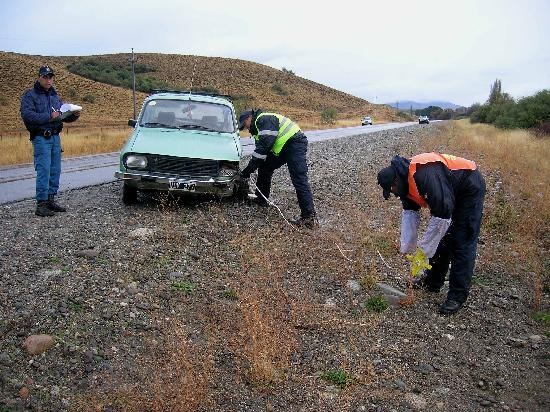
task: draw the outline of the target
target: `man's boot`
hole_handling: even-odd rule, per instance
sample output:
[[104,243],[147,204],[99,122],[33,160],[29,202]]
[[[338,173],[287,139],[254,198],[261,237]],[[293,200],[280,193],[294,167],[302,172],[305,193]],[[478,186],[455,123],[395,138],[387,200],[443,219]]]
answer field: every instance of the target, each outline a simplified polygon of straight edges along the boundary
[[35,213],[35,215],[43,217],[46,217],[55,215],[54,211],[51,210],[49,206],[49,201],[45,200],[41,200],[43,201],[37,201],[37,205]]
[[316,215],[310,215],[312,216],[295,218],[290,220],[290,223],[297,227],[305,227],[309,229],[314,229],[318,224],[317,220]]
[[55,195],[50,195],[52,194],[48,195],[48,206],[51,211],[56,212],[66,212],[66,208],[55,202]]

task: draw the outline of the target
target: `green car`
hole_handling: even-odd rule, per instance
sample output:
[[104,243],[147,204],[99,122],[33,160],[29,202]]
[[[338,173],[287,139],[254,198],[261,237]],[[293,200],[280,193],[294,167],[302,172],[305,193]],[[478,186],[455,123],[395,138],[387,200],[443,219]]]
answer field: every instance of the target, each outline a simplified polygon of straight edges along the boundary
[[115,172],[115,177],[123,180],[122,199],[125,204],[135,203],[140,190],[166,191],[181,194],[210,194],[222,197],[233,196],[239,189],[239,161],[242,154],[242,149],[233,105],[229,97],[210,93],[169,91],[156,91],[145,99],[138,120],[129,120],[128,125],[135,127],[133,132],[121,151],[119,170]]

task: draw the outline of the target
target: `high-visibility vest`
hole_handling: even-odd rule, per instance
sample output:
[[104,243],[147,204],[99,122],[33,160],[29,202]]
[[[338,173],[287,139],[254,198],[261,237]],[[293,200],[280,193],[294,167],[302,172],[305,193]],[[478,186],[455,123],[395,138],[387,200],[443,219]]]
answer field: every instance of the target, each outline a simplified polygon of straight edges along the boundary
[[420,195],[414,179],[414,175],[416,171],[417,165],[421,165],[429,163],[440,162],[444,164],[449,170],[475,170],[477,167],[473,161],[447,154],[440,154],[432,152],[433,153],[425,153],[414,156],[411,160],[408,173],[408,187],[409,189],[407,197],[422,207],[426,207],[428,206],[425,199]]
[[[286,142],[300,130],[299,126],[288,118],[276,113],[262,113],[257,116],[255,123],[256,128],[258,131],[257,123],[259,118],[265,115],[271,115],[277,117],[279,121],[279,128],[276,139],[271,150],[276,155],[278,156]],[[255,140],[259,140],[260,136],[254,135]]]

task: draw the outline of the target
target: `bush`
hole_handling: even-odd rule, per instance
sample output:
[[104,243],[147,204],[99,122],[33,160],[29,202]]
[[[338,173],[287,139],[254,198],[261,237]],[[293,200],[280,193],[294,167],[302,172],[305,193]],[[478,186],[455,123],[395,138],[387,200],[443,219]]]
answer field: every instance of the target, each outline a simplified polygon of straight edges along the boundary
[[295,75],[295,73],[291,70],[287,69],[284,67],[283,66],[282,71],[283,73],[291,75]]
[[273,84],[271,88],[272,91],[278,94],[283,96],[288,94],[288,92],[284,90],[284,88],[279,84]]
[[329,371],[321,375],[323,379],[337,386],[342,389],[353,382],[353,377],[349,374],[342,370],[339,369],[335,370]]
[[216,94],[220,94],[220,91],[216,88],[215,87],[206,85],[207,86],[194,87],[190,90],[197,92],[200,92]]
[[92,94],[87,94],[83,97],[83,101],[89,103],[94,103],[95,101],[95,96]]
[[373,312],[380,313],[387,309],[389,305],[388,304],[387,300],[382,296],[373,296],[366,301],[365,306],[369,311]]
[[320,115],[322,123],[328,124],[332,124],[336,121],[338,113],[336,109],[332,108],[328,108],[324,110],[323,110]]

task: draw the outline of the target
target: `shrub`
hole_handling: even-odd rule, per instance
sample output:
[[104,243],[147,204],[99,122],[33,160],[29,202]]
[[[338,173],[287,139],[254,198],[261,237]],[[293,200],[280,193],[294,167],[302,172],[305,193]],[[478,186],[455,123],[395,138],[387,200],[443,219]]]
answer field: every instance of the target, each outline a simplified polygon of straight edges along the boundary
[[288,94],[288,92],[284,90],[284,88],[279,84],[273,84],[271,88],[273,92],[277,93],[278,94],[283,96]]
[[287,69],[284,67],[283,66],[282,71],[283,73],[291,75],[295,75],[295,73],[291,70]]
[[342,370],[336,369],[337,370],[332,370],[325,373],[322,376],[323,379],[341,388],[345,387],[353,382],[353,377],[349,374]]
[[197,92],[200,92],[216,94],[220,94],[220,91],[216,88],[215,87],[206,85],[207,86],[194,87],[190,90]]
[[173,282],[171,286],[174,289],[185,293],[188,294],[192,292],[196,289],[197,285],[191,282],[187,281],[180,281],[178,282]]
[[328,124],[332,124],[336,121],[338,113],[336,109],[332,108],[327,108],[322,111],[320,115],[322,123]]
[[67,92],[67,96],[72,99],[73,99],[77,97],[77,93],[75,89],[73,88],[69,88]]
[[369,311],[373,312],[380,313],[387,309],[389,305],[388,304],[387,300],[382,296],[375,296],[371,297],[366,301],[365,306]]
[[86,94],[83,98],[83,101],[89,103],[94,103],[95,101],[95,95],[88,93],[90,94]]

